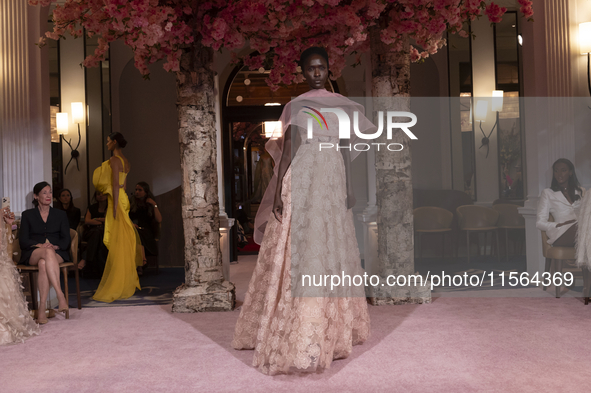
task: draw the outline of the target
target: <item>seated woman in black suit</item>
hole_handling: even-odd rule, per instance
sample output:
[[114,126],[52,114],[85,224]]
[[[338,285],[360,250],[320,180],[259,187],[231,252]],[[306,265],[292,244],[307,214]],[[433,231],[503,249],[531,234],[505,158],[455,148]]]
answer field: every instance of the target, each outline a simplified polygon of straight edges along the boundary
[[34,198],[33,203],[35,207],[22,213],[19,241],[22,252],[20,264],[38,266],[39,272],[37,281],[40,297],[38,315],[38,323],[43,324],[48,321],[45,315],[45,311],[50,285],[54,287],[59,304],[58,312],[64,312],[69,308],[64,295],[61,289],[59,264],[70,259],[68,251],[71,242],[69,225],[67,216],[65,212],[51,207],[52,197],[51,186],[46,182],[42,182],[35,185],[33,190]]
[[69,189],[64,189],[59,193],[58,203],[56,203],[54,207],[65,211],[68,217],[69,225],[71,229],[77,230],[79,224],[81,220],[81,213],[80,209],[75,207],[73,202],[71,193]]
[[131,206],[129,214],[130,218],[137,229],[146,255],[158,255],[158,250],[156,240],[158,234],[159,224],[162,220],[162,216],[155,201],[155,197],[151,191],[149,185],[145,182],[139,182],[135,188],[134,196],[130,199]]

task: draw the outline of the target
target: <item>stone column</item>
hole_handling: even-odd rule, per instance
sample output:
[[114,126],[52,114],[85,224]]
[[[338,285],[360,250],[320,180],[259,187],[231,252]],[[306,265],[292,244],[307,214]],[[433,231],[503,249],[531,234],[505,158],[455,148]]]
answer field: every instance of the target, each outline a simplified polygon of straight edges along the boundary
[[173,312],[224,311],[232,310],[235,303],[235,286],[224,279],[220,246],[220,232],[216,137],[214,98],[214,75],[212,69],[213,51],[196,43],[191,50],[184,53],[181,60],[180,70],[177,74],[177,105],[178,111],[182,182],[182,208],[185,243],[185,284],[181,285],[173,294]]
[[[377,270],[383,279],[390,275],[410,275],[414,273],[413,210],[413,197],[411,173],[411,159],[409,138],[400,130],[395,130],[391,141],[386,139],[386,132],[382,132],[379,143],[401,143],[404,147],[403,151],[393,152],[383,149],[376,152],[375,160],[377,195],[378,265]],[[389,51],[389,47],[380,42],[379,30],[374,28],[370,33],[372,74],[372,94],[374,98],[374,114],[378,111],[410,111],[410,59],[408,54],[395,54]],[[430,302],[431,298],[429,286],[409,286],[403,287],[375,287],[370,299],[372,304],[377,305],[419,303]],[[383,97],[397,97],[393,108],[392,100],[379,99]]]

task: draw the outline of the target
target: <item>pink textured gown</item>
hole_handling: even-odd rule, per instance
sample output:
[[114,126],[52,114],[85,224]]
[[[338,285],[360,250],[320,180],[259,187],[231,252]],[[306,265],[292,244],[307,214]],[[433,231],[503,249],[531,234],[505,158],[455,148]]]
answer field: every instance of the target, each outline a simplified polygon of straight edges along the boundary
[[[336,150],[319,151],[318,147],[320,142],[338,142],[338,127],[330,127],[339,121],[328,116],[328,130],[315,130],[314,137],[300,146],[283,180],[282,195],[284,209],[281,223],[270,212],[257,262],[236,327],[232,344],[235,349],[254,349],[253,365],[263,373],[272,375],[295,372],[319,372],[329,367],[333,359],[346,358],[351,353],[353,345],[363,343],[369,336],[369,315],[363,287],[347,288],[331,291],[329,287],[302,288],[301,275],[293,272],[339,274],[344,271],[348,274],[363,274],[354,229],[352,211],[346,209],[346,179],[342,154]],[[319,94],[333,96],[324,90],[309,92],[297,98],[309,98]],[[284,125],[290,125],[283,111],[282,120]]]

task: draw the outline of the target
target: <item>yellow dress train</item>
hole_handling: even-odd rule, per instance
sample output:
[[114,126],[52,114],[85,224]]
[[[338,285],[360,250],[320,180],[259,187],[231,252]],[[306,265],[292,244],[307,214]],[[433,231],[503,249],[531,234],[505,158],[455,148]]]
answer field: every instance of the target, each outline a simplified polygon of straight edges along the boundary
[[[117,204],[117,216],[113,219],[113,210],[114,206],[112,180],[112,169],[109,161],[105,161],[93,174],[93,182],[96,190],[108,195],[108,207],[105,222],[104,243],[109,251],[103,275],[97,290],[93,297],[94,300],[110,303],[115,300],[129,298],[134,294],[136,288],[141,290],[137,273],[136,267],[141,266],[143,261],[139,236],[129,217],[130,203],[124,189],[120,187]],[[125,184],[126,172],[119,172],[119,180],[121,185]]]

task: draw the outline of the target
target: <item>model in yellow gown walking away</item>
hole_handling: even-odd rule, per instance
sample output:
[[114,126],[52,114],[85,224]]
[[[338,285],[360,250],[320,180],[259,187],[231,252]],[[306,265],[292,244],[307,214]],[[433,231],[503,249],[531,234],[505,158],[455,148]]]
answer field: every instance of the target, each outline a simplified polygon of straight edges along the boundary
[[118,299],[125,299],[130,297],[135,293],[135,289],[141,289],[136,268],[142,265],[142,255],[139,237],[129,217],[129,211],[130,207],[129,200],[125,192],[126,178],[130,168],[129,162],[123,155],[121,151],[127,143],[122,134],[117,132],[111,134],[107,139],[107,148],[114,153],[110,160],[103,162],[101,166],[94,171],[93,182],[96,190],[108,195],[108,206],[105,223],[104,243],[109,251],[103,275],[97,290],[93,297],[94,301],[111,302]]

